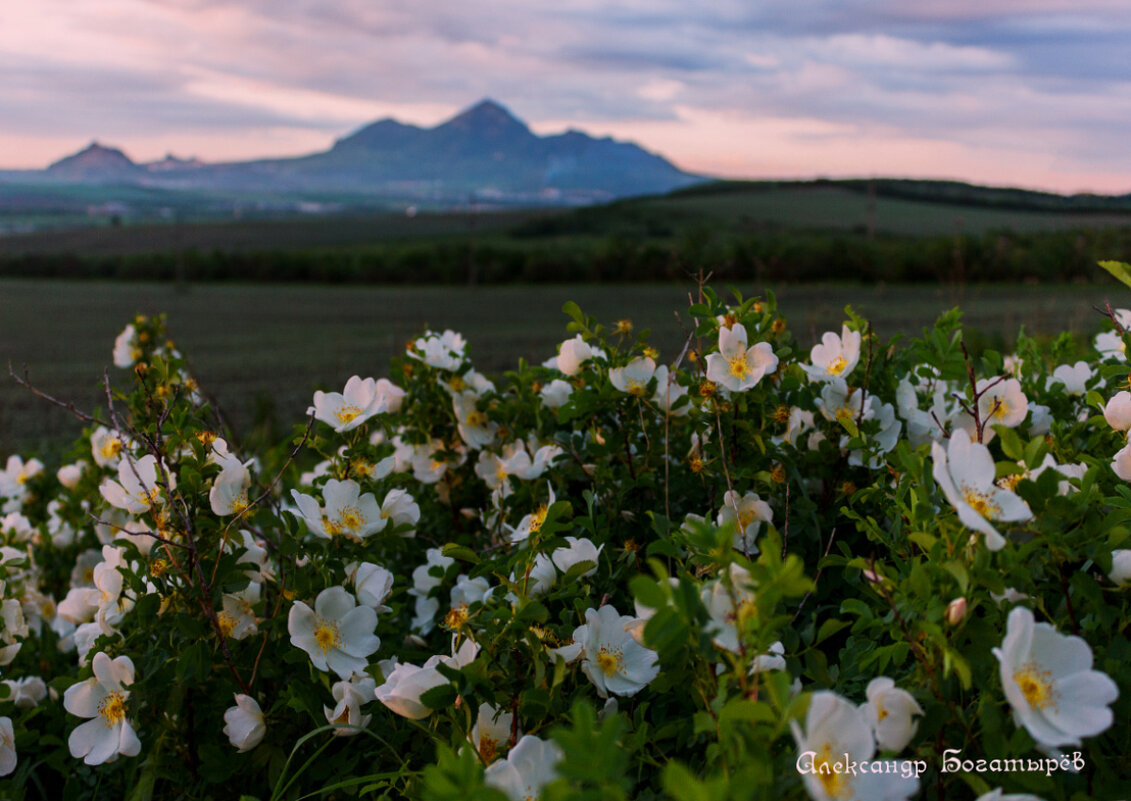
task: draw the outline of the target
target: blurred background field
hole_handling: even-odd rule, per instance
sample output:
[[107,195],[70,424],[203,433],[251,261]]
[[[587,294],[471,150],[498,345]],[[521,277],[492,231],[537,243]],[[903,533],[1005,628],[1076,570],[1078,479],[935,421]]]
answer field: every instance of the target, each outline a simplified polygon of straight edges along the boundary
[[[471,356],[480,370],[496,375],[517,365],[519,358],[541,363],[567,335],[561,305],[570,299],[607,326],[627,316],[638,330],[648,328],[663,360],[674,361],[684,341],[690,283],[454,286],[332,286],[308,284],[191,284],[185,290],[168,283],[0,280],[0,454],[57,446],[81,432],[81,424],[18,386],[6,373],[9,360],[18,373],[26,366],[32,382],[51,394],[89,408],[105,405],[100,383],[106,367],[114,379],[111,353],[114,338],[136,313],[167,313],[170,333],[189,360],[207,392],[214,395],[242,437],[258,426],[278,425],[267,436],[284,435],[302,416],[316,387],[339,389],[350,375],[387,376],[390,358],[427,327],[456,329],[468,339]],[[806,347],[827,330],[839,328],[848,303],[870,318],[881,336],[918,332],[944,310],[961,305],[967,325],[981,345],[1008,347],[1022,324],[1029,333],[1048,334],[1066,330],[1091,336],[1102,322],[1092,305],[1129,305],[1119,285],[878,285],[813,283],[765,285],[777,293],[785,317]],[[734,283],[747,297],[765,290],[751,282]]]

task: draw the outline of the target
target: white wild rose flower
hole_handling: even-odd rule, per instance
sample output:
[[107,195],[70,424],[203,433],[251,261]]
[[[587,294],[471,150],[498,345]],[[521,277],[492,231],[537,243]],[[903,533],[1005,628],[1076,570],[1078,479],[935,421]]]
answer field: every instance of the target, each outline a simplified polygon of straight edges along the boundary
[[903,801],[918,792],[918,778],[903,776],[898,770],[874,772],[885,763],[873,766],[872,772],[853,774],[843,768],[845,761],[858,763],[870,761],[875,753],[873,733],[862,711],[834,692],[820,691],[812,694],[806,716],[804,732],[796,720],[790,723],[799,752],[796,764],[809,795],[815,801]]
[[564,755],[556,743],[527,734],[523,736],[508,754],[506,760],[499,760],[488,766],[484,772],[484,781],[487,786],[503,791],[511,801],[537,801],[543,787],[558,778],[556,767]]
[[1029,404],[1018,380],[1014,378],[1002,380],[996,378],[980,379],[976,385],[976,392],[980,394],[978,404],[980,420],[986,428],[995,425],[1002,425],[1013,429],[1023,422],[1029,410]]
[[360,484],[350,479],[345,480],[329,479],[323,487],[324,506],[320,506],[315,498],[292,489],[291,494],[310,531],[317,536],[329,539],[339,535],[358,541],[381,531],[387,523],[373,493],[360,494]]
[[[147,455],[137,460],[124,459],[119,463],[118,472],[119,480],[105,479],[100,487],[100,493],[109,504],[132,514],[140,514],[165,503],[163,492],[158,483],[159,479],[156,456]],[[167,468],[164,472],[170,490],[175,489],[175,480],[173,475]]]
[[631,616],[621,615],[609,604],[598,609],[588,609],[585,614],[587,622],[573,631],[572,644],[556,650],[558,654],[568,662],[582,658],[582,670],[594,685],[600,698],[607,698],[610,693],[621,696],[635,695],[659,674],[658,656],[656,652],[639,644],[628,631],[637,621]]
[[911,694],[905,690],[896,687],[893,679],[881,676],[871,680],[866,689],[867,702],[860,708],[872,729],[879,747],[884,750],[898,752],[907,746],[917,730],[918,722],[913,716],[924,714],[923,709]]
[[350,680],[337,681],[331,688],[331,693],[336,703],[333,708],[323,707],[328,724],[342,726],[332,732],[337,736],[353,736],[361,733],[360,730],[368,726],[372,716],[361,714],[361,707],[375,698],[376,683],[374,679],[368,676],[360,676],[356,675]]
[[609,369],[609,380],[616,389],[622,392],[641,398],[647,394],[647,389],[656,372],[656,363],[651,357],[637,357],[624,366]]
[[130,690],[125,689],[134,682],[134,665],[128,656],[120,656],[112,660],[103,651],[94,655],[91,664],[94,676],[71,686],[64,692],[64,707],[67,712],[81,718],[90,718],[73,730],[68,739],[70,754],[76,758],[82,758],[87,765],[98,765],[115,759],[119,756],[135,756],[140,753],[141,744],[130,722],[126,718]]
[[769,343],[763,342],[747,347],[747,333],[744,325],[736,324],[732,327],[720,327],[718,343],[719,352],[707,355],[707,379],[732,392],[742,392],[751,389],[759,383],[764,376],[775,371],[778,366],[778,359]]
[[845,324],[839,337],[835,332],[825,332],[820,343],[813,346],[810,353],[811,365],[801,365],[812,381],[825,381],[847,377],[857,365],[860,355],[861,333],[850,330]]
[[1064,364],[1057,366],[1046,380],[1046,389],[1051,390],[1058,384],[1062,385],[1064,394],[1071,396],[1077,396],[1084,395],[1087,391],[1087,385],[1095,374],[1087,362],[1078,361],[1073,365]]
[[307,415],[313,414],[316,419],[331,426],[336,433],[341,433],[355,429],[369,420],[372,416],[386,411],[386,401],[388,396],[378,391],[377,382],[372,378],[362,379],[355,374],[346,383],[342,393],[316,391],[313,396],[313,405],[307,409]]
[[1124,390],[1119,392],[1108,401],[1104,407],[1103,414],[1106,421],[1115,431],[1126,432],[1131,428],[1131,392]]
[[1017,522],[1031,519],[1032,513],[1026,502],[1011,491],[999,487],[994,483],[995,465],[988,449],[980,443],[972,442],[965,431],[958,430],[953,433],[945,449],[938,443],[932,444],[933,476],[948,501],[956,510],[963,525],[981,532],[985,536],[986,546],[991,550],[1001,550],[1006,541],[990,521]]
[[1093,659],[1091,648],[1081,637],[1060,634],[1051,624],[1035,622],[1033,613],[1025,607],[1015,607],[1009,614],[1006,633],[1000,648],[992,649],[1000,664],[1000,675],[1006,697],[1012,707],[1016,723],[1024,726],[1039,744],[1051,747],[1079,745],[1082,737],[1098,735],[1113,724],[1113,713],[1109,707],[1118,698],[1118,687],[1106,674],[1092,669]]
[[225,723],[223,730],[229,741],[241,753],[251,750],[261,742],[266,731],[263,713],[257,701],[246,694],[234,694],[235,706],[227,708],[223,716]]
[[729,490],[724,494],[722,507],[717,515],[717,525],[722,526],[728,523],[734,523],[736,527],[733,543],[735,549],[748,555],[758,553],[758,548],[755,542],[763,523],[772,523],[772,509],[758,494],[748,491],[741,498],[735,490]]
[[377,614],[372,608],[363,605],[358,606],[353,596],[339,585],[321,591],[315,601],[314,609],[300,601],[294,603],[287,618],[291,644],[307,652],[316,668],[323,671],[331,670],[345,680],[355,673],[363,673],[368,664],[367,657],[377,651],[381,641],[374,633],[377,623]]
[[14,730],[12,722],[8,716],[0,717],[0,776],[7,776],[14,772],[17,766],[18,758],[14,741]]

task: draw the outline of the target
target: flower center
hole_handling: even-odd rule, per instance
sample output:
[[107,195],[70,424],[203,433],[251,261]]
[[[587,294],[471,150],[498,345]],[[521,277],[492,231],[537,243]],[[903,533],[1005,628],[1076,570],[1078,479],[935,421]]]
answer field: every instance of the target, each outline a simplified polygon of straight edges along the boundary
[[317,627],[314,632],[314,636],[319,649],[324,654],[333,647],[341,646],[341,640],[336,622],[319,618]]
[[249,506],[248,492],[244,490],[234,497],[231,503],[232,513],[235,514],[239,514],[245,511]]
[[341,424],[347,424],[355,419],[360,415],[362,410],[358,407],[348,404],[343,404],[334,414]]
[[476,410],[467,414],[466,419],[468,426],[475,428],[481,428],[486,427],[488,420],[486,413]]
[[607,646],[602,646],[597,654],[595,658],[598,666],[606,676],[612,676],[619,672],[623,665],[623,652],[619,649],[611,649]]
[[221,635],[226,638],[231,636],[237,622],[234,617],[225,611],[222,611],[217,614],[217,622]]
[[970,489],[966,489],[964,495],[964,501],[980,515],[988,519],[995,519],[1000,512],[1000,507],[993,503],[988,494],[981,491]]
[[1050,706],[1055,708],[1058,696],[1053,684],[1051,671],[1041,669],[1040,664],[1030,661],[1014,672],[1013,679],[1018,685],[1030,706],[1036,709],[1043,709]]
[[109,694],[98,704],[97,709],[104,721],[107,728],[111,728],[124,720],[125,716],[125,694],[121,691],[114,691]]
[[103,444],[100,451],[103,458],[109,460],[118,456],[122,448],[122,443],[116,438],[108,438]]
[[529,531],[532,533],[537,533],[544,523],[547,516],[548,510],[545,505],[540,505],[536,511],[531,514],[529,526]]
[[750,371],[750,366],[747,361],[745,352],[728,359],[729,371],[730,375],[740,380],[744,379]]
[[814,762],[814,772],[821,783],[827,795],[832,798],[841,797],[850,787],[847,773],[836,773],[833,768],[831,744],[825,743]]
[[322,526],[325,533],[331,537],[340,533],[341,531],[341,526],[339,522],[330,520],[326,515],[322,515]]
[[355,506],[348,506],[342,508],[338,519],[340,527],[355,532],[361,528],[365,521],[364,517],[360,512],[359,508]]
[[495,759],[498,749],[498,742],[487,734],[481,734],[479,739],[478,750],[480,755],[485,763],[489,764]]
[[139,502],[147,506],[152,506],[157,505],[160,499],[160,492],[158,488],[154,487],[149,489],[144,489],[138,492],[136,496]]
[[627,392],[632,395],[639,397],[643,396],[645,393],[646,387],[644,383],[636,379],[627,379]]
[[468,607],[465,603],[451,609],[446,615],[444,621],[444,625],[450,629],[457,630],[465,624],[468,618]]
[[1010,414],[1010,407],[1006,400],[999,396],[994,396],[993,401],[993,405],[991,408],[991,416],[997,419],[1002,419]]
[[838,376],[842,374],[847,366],[848,362],[843,355],[839,355],[827,365],[826,370],[829,375]]

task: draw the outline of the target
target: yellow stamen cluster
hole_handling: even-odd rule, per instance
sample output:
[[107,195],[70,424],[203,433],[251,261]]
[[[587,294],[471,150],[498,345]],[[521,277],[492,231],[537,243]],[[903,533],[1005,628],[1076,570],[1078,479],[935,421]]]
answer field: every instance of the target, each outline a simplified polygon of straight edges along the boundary
[[358,407],[348,404],[344,404],[335,412],[335,416],[338,420],[340,424],[347,424],[355,419],[361,414],[362,410]]
[[633,329],[633,324],[631,319],[625,318],[626,319],[621,319],[616,322],[614,332],[619,335],[624,335],[630,333]]
[[646,385],[642,382],[636,379],[628,379],[627,384],[627,392],[632,395],[638,397],[642,397],[646,391]]
[[217,437],[216,432],[210,431],[201,431],[196,434],[198,439],[205,447],[209,447],[216,441]]
[[847,366],[848,362],[843,355],[838,355],[826,366],[826,370],[830,375],[837,376],[841,375]]
[[780,318],[775,318],[771,325],[771,329],[774,333],[779,334],[785,331],[786,327],[786,323],[784,319]]
[[704,468],[704,461],[698,454],[690,458],[688,465],[689,469],[694,473],[701,473]]
[[230,637],[235,627],[237,622],[234,617],[225,611],[221,611],[217,613],[217,625],[221,634],[225,638]]
[[999,487],[1006,490],[1013,491],[1024,477],[1024,472],[1002,477],[996,482]]
[[314,635],[317,646],[323,654],[327,653],[331,648],[339,647],[342,643],[338,629],[337,623],[334,621],[318,618],[318,622],[314,632]]
[[529,526],[530,533],[537,533],[541,528],[544,523],[548,513],[547,505],[542,504],[531,515]]
[[489,764],[494,761],[498,751],[498,742],[494,739],[485,733],[480,735],[478,746],[478,751],[484,763]]
[[453,630],[457,630],[461,628],[466,624],[468,617],[468,607],[465,603],[453,608],[445,615],[444,622],[444,626]]
[[1035,709],[1056,708],[1059,696],[1053,684],[1051,671],[1041,669],[1040,664],[1030,661],[1014,672],[1013,678],[1021,690],[1027,702]]
[[616,674],[622,670],[624,661],[622,649],[616,648],[612,648],[602,645],[595,657],[597,665],[605,675],[610,677]]
[[699,385],[698,390],[698,394],[702,397],[706,398],[714,396],[716,392],[716,385],[710,381],[704,380]]
[[125,694],[121,691],[113,691],[100,701],[97,706],[97,710],[107,728],[111,728],[125,720],[126,711]]
[[655,359],[659,357],[659,351],[653,347],[649,346],[644,348],[643,355],[648,358]]
[[1000,512],[1000,507],[993,503],[989,495],[983,492],[970,489],[966,489],[963,497],[964,501],[980,515],[989,519],[995,519]]
[[774,412],[774,421],[780,424],[786,424],[789,422],[790,414],[790,408],[786,405],[782,404],[777,407]]
[[773,482],[780,484],[785,483],[786,479],[786,473],[785,468],[779,464],[778,465],[774,465],[770,472],[770,477]]
[[824,743],[813,764],[813,769],[827,795],[831,798],[840,798],[849,788],[848,774],[834,771],[832,748],[831,743]]
[[743,352],[732,357],[728,358],[728,370],[730,375],[742,381],[751,372],[750,365],[746,357],[746,353]]
[[366,521],[359,508],[355,506],[342,507],[339,517],[339,524],[340,528],[347,529],[352,532],[356,532],[363,526]]

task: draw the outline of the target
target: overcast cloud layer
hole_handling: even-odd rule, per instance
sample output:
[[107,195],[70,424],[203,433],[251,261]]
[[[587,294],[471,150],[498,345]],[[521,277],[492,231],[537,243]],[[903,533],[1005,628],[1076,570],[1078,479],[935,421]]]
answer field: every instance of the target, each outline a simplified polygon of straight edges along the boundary
[[634,140],[690,171],[735,177],[926,176],[1074,191],[1131,192],[1131,58],[1131,4],[1121,0],[812,0],[803,3],[712,0],[705,9],[684,0],[428,2],[393,0],[37,0],[0,9],[0,167],[41,167],[95,139],[121,147],[136,160],[156,159],[170,151],[214,161],[318,151],[357,127],[384,116],[431,126],[487,95],[503,103],[541,134],[571,127]]

